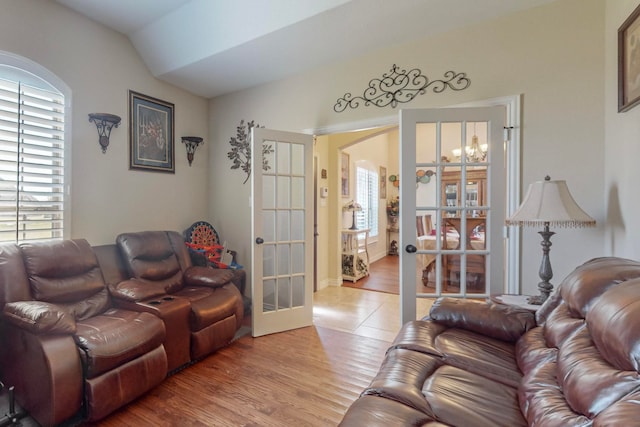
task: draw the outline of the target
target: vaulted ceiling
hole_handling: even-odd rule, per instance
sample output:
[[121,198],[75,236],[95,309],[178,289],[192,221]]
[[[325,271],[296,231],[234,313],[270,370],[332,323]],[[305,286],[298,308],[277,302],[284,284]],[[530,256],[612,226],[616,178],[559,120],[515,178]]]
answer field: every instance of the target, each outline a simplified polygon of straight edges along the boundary
[[553,0],[224,0],[55,0],[60,3],[127,36],[153,75],[186,90],[208,98],[284,78],[321,66],[342,61],[381,49],[540,5]]

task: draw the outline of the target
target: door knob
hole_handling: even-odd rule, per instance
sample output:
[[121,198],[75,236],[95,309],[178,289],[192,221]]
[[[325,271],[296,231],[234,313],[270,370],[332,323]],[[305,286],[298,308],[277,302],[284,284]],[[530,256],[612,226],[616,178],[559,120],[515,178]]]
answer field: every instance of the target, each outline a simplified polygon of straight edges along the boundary
[[405,249],[407,253],[414,253],[418,250],[417,249],[414,245],[408,244]]
[[259,245],[264,243],[264,241],[261,237],[257,237],[259,238],[256,238],[255,243]]

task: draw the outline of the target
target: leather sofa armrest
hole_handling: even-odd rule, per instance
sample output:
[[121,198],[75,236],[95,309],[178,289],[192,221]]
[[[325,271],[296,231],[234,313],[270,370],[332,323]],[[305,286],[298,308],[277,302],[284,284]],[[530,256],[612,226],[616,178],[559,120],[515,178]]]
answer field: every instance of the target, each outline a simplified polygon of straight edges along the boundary
[[233,277],[233,273],[232,270],[224,269],[215,269],[207,267],[196,266],[192,266],[185,271],[183,277],[185,285],[192,286],[201,286],[215,288],[223,286],[230,282]]
[[499,304],[488,303],[481,301],[467,300],[448,298],[439,298],[432,306],[428,318],[437,323],[474,332],[507,342],[515,342],[527,331],[536,326],[535,316],[533,312],[519,307]]
[[76,323],[74,317],[67,311],[57,305],[40,301],[23,301],[17,302],[7,303],[4,308],[4,316],[11,324],[36,334],[72,334],[76,332]]
[[117,299],[133,302],[136,302],[165,295],[166,291],[164,285],[150,281],[143,280],[134,278],[123,281],[113,285],[109,285],[109,290],[112,296]]

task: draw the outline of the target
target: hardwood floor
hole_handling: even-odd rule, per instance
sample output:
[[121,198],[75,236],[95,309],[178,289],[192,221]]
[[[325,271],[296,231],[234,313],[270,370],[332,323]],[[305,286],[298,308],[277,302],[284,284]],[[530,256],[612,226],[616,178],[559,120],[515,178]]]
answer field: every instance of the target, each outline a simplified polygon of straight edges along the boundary
[[[172,376],[144,396],[97,423],[82,425],[111,427],[132,426],[297,426],[324,427],[337,425],[347,409],[374,377],[378,370],[388,347],[400,328],[399,297],[393,294],[340,287],[327,287],[314,294],[314,326],[256,338],[246,335],[220,351]],[[427,313],[433,300],[423,299],[417,301],[418,319]],[[378,274],[380,280],[384,280],[384,274]]]
[[172,376],[143,397],[98,423],[84,425],[107,426],[275,426],[334,426],[338,424],[347,408],[370,382],[378,369],[389,343],[327,328],[314,326],[258,338],[244,336],[228,347]]
[[359,289],[363,289],[394,294],[399,294],[399,256],[386,256],[370,264],[369,269],[369,275],[355,282],[344,281],[342,286]]

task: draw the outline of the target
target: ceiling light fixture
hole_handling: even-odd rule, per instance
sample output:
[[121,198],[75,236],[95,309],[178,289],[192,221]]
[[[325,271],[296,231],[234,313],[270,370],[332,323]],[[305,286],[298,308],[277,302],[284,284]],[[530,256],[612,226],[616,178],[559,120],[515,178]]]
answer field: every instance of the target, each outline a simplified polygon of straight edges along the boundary
[[[485,161],[487,153],[488,148],[488,144],[479,144],[478,139],[476,132],[476,124],[474,121],[474,133],[471,140],[471,144],[465,146],[466,158],[468,162],[480,162]],[[459,148],[457,148],[452,150],[453,155],[458,158],[461,158],[462,154],[462,150]]]

